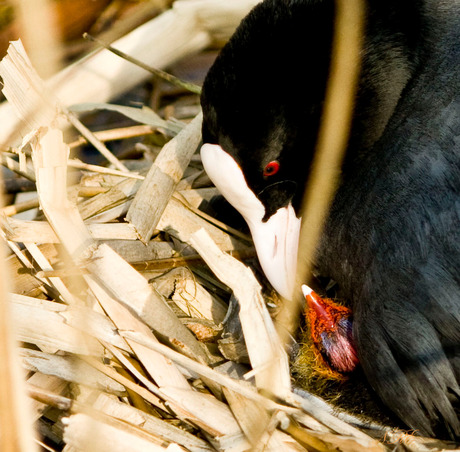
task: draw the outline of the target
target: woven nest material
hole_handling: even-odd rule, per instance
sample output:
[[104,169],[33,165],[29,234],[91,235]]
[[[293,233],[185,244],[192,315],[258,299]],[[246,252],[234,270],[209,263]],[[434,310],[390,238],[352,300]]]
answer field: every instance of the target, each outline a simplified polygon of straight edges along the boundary
[[[307,391],[294,391],[288,356],[272,321],[285,307],[267,287],[262,289],[254,274],[257,265],[251,238],[199,209],[218,193],[205,176],[197,150],[201,139],[201,116],[198,96],[171,89],[156,81],[148,95],[160,110],[107,104],[110,100],[133,89],[152,75],[105,50],[65,68],[45,83],[37,73],[21,43],[15,41],[0,64],[6,102],[0,105],[2,164],[12,172],[4,184],[12,195],[33,188],[37,192],[25,202],[17,195],[3,210],[3,236],[7,245],[8,294],[3,284],[1,321],[0,344],[3,354],[0,401],[1,450],[48,450],[79,451],[139,451],[348,450],[439,450],[449,445],[364,421],[335,409]],[[172,8],[119,39],[113,46],[156,67],[163,68],[226,39],[255,1],[188,0],[175,2]],[[87,129],[92,120],[100,130],[109,114],[129,119],[128,124],[92,133]],[[18,378],[14,355],[18,355],[26,374],[25,382]],[[20,348],[11,347],[12,337],[19,338]],[[31,420],[37,427],[37,436],[30,431]],[[117,156],[108,149],[116,142]],[[24,403],[23,394],[29,395],[30,403]]]

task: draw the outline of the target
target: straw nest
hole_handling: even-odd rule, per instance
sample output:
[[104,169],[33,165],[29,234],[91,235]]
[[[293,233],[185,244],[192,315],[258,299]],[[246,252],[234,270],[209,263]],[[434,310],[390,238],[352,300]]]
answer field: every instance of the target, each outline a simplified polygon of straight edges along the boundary
[[[0,138],[3,144],[2,164],[11,171],[4,182],[9,196],[2,211],[2,233],[9,254],[2,266],[2,294],[0,340],[0,400],[1,450],[126,451],[213,451],[273,450],[280,451],[438,450],[449,445],[367,422],[339,411],[306,391],[294,390],[288,353],[280,340],[273,320],[284,309],[280,300],[254,277],[254,249],[248,236],[217,221],[198,208],[218,194],[203,172],[198,152],[201,120],[198,95],[183,96],[183,88],[172,90],[157,80],[148,96],[161,110],[129,105],[133,98],[126,94],[124,106],[108,102],[145,84],[152,74],[105,49],[63,67],[45,82],[39,74],[52,69],[56,59],[16,40],[0,64],[6,100],[0,107]],[[182,0],[170,6],[164,1],[139,2],[128,34],[124,20],[113,47],[156,68],[165,68],[223,42],[256,0]],[[130,121],[122,127],[104,127],[110,114]],[[107,5],[136,2],[105,2],[100,11],[92,12],[99,19]],[[17,192],[32,191],[32,197],[23,202]],[[33,42],[33,31],[28,26],[24,42]],[[95,121],[98,133],[87,129]],[[35,36],[46,34],[41,26]],[[54,6],[40,0],[41,7]]]

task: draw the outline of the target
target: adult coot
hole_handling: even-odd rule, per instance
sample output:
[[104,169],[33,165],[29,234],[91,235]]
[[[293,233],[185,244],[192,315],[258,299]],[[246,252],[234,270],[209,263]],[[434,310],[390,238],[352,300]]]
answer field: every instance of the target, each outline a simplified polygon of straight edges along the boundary
[[[423,434],[460,438],[458,411],[460,397],[460,4],[457,0],[369,0],[361,72],[352,128],[341,179],[318,250],[315,264],[320,274],[335,279],[343,296],[351,302],[354,314],[353,336],[360,362],[369,381],[380,397],[407,425]],[[293,297],[299,225],[299,209],[316,142],[329,69],[334,17],[334,0],[265,0],[249,13],[211,67],[203,86],[202,105],[204,114],[202,158],[206,171],[224,196],[242,214],[251,229],[261,265],[272,284],[284,297]]]

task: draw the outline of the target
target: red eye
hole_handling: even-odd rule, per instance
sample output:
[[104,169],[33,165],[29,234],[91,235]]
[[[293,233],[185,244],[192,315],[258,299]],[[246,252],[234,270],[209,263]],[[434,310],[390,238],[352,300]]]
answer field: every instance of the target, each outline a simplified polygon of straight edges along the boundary
[[270,162],[265,166],[263,174],[266,177],[275,175],[279,170],[280,166],[279,162],[275,160]]

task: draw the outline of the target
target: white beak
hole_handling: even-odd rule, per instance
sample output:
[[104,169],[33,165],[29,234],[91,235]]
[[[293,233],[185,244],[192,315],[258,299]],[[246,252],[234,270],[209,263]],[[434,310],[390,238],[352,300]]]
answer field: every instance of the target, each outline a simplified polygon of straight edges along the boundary
[[260,263],[267,278],[275,289],[285,298],[292,299],[294,293],[297,261],[297,255],[301,220],[297,218],[294,210],[291,205],[281,208],[266,221],[262,221],[265,214],[265,209],[263,205],[246,183],[242,170],[233,158],[218,145],[204,144],[201,149],[202,162],[207,173],[218,189],[227,200],[245,219],[250,229]]

